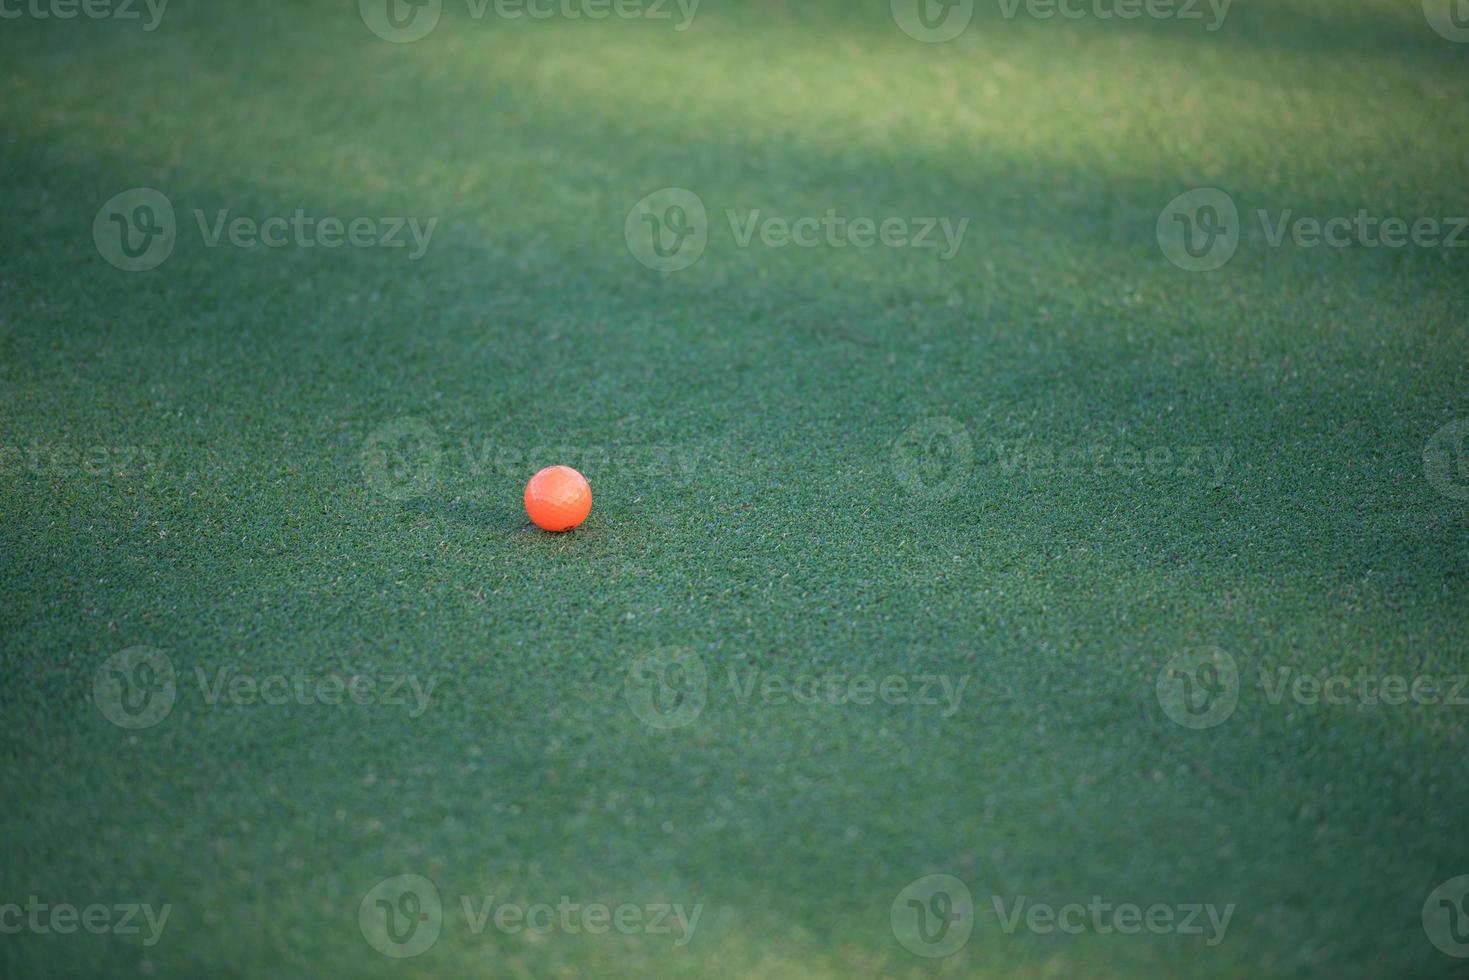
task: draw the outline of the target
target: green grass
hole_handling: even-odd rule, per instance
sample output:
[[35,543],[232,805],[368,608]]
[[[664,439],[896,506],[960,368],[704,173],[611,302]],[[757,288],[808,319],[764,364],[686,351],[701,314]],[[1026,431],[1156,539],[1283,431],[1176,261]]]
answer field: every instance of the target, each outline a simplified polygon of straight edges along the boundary
[[[1469,48],[1436,35],[1416,2],[1240,1],[1217,33],[1180,22],[1006,19],[987,3],[957,41],[922,45],[895,28],[886,3],[705,0],[694,23],[472,20],[456,2],[423,41],[389,45],[366,30],[352,2],[172,2],[156,31],[114,21],[0,21],[0,594],[3,742],[0,902],[172,904],[156,946],[135,935],[0,934],[6,976],[1094,976],[1450,976],[1464,966],[1429,943],[1420,915],[1431,890],[1468,869],[1465,706],[1271,703],[1260,673],[1454,675],[1469,672],[1469,503],[1436,491],[1423,462],[1433,434],[1469,413],[1469,250],[1269,247],[1253,213],[1448,217],[1468,213]],[[969,218],[962,251],[738,247],[723,214]],[[429,250],[206,247],[193,214],[286,215],[438,218]],[[1226,937],[1003,932],[990,901],[1085,902],[1235,905]],[[458,896],[517,903],[702,904],[693,937],[472,932]],[[436,684],[428,707],[210,704],[195,679],[223,669],[251,676],[410,676]],[[742,703],[728,676],[777,676],[966,677],[957,711],[907,704]],[[1192,275],[1167,262],[1154,235],[1159,213],[1181,191],[1214,185],[1234,196],[1247,231],[1224,269]],[[637,263],[622,236],[633,203],[668,185],[695,190],[711,215],[708,251],[694,267],[664,276]],[[90,231],[104,201],[138,185],[164,192],[178,213],[178,244],[158,269],[129,274],[102,261]],[[359,930],[358,905],[377,882],[407,872],[433,879],[446,908],[439,942],[415,959],[382,957]],[[916,958],[893,935],[889,910],[907,884],[935,872],[963,879],[978,909],[972,939],[947,959]],[[1235,714],[1204,731],[1172,724],[1154,696],[1157,675],[1177,652],[1209,645],[1233,656],[1242,680]],[[94,704],[93,679],[108,657],[136,645],[165,651],[177,673],[177,702],[157,726],[124,731]],[[675,649],[695,654],[708,672],[707,705],[686,727],[660,731],[633,712],[624,684],[638,658]],[[582,530],[550,537],[526,522],[519,493],[531,471],[560,461],[586,471],[597,503]],[[401,416],[431,427],[441,454],[425,492],[399,500],[372,478],[373,435]],[[974,450],[950,497],[904,482],[904,433],[937,417],[961,424]],[[1013,465],[1014,449],[1213,452],[1220,472]]]

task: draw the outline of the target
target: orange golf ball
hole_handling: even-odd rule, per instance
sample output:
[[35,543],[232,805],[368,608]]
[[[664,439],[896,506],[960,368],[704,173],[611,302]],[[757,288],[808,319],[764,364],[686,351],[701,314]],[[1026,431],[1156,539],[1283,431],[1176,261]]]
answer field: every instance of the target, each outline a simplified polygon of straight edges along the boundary
[[585,521],[592,507],[592,495],[588,481],[575,469],[565,466],[551,466],[537,472],[526,485],[524,495],[525,510],[534,524],[548,532],[562,532],[571,530]]

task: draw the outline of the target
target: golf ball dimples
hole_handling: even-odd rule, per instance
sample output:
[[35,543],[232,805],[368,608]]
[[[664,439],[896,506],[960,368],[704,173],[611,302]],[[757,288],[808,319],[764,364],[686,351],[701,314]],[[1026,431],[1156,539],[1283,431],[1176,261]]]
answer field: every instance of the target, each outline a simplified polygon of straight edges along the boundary
[[587,480],[575,469],[565,466],[550,466],[536,473],[526,485],[524,496],[525,507],[530,519],[539,527],[550,532],[563,532],[579,526],[589,514],[592,504],[592,494]]

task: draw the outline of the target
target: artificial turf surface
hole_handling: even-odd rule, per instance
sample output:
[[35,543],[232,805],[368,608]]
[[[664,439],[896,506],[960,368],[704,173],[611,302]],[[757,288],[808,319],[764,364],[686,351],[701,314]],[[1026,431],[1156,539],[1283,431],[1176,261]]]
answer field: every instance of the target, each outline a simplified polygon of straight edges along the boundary
[[[4,976],[1450,976],[1465,965],[1430,943],[1421,916],[1431,890],[1468,869],[1465,706],[1271,700],[1278,672],[1452,677],[1469,671],[1469,503],[1429,477],[1424,449],[1445,425],[1469,415],[1465,249],[1272,246],[1252,214],[1454,216],[1469,211],[1469,48],[1439,36],[1415,1],[1240,0],[1217,32],[1185,21],[1007,18],[989,3],[957,40],[922,44],[897,29],[886,2],[705,2],[686,31],[676,21],[471,18],[454,2],[427,38],[395,45],[369,33],[352,2],[171,2],[160,23],[22,18],[0,22],[0,429],[1,902],[171,904],[161,937],[27,931],[0,936]],[[293,215],[438,219],[426,254],[386,248],[210,248],[194,217]],[[969,219],[962,249],[741,246],[724,213]],[[459,896],[502,903],[699,904],[691,937],[470,929]],[[1089,902],[1234,905],[1224,937],[1003,929],[990,904]],[[1191,274],[1163,256],[1155,226],[1169,200],[1192,187],[1222,187],[1238,202],[1245,234],[1227,267]],[[709,209],[708,249],[691,269],[650,272],[623,239],[633,203],[664,186],[693,189]],[[102,259],[91,230],[103,202],[132,187],[158,188],[178,213],[174,252],[151,272],[123,272]],[[378,881],[409,872],[432,880],[445,908],[438,942],[413,959],[380,956],[359,926],[359,906]],[[945,959],[910,954],[889,921],[902,889],[930,873],[959,877],[974,895],[973,937]],[[1239,666],[1238,708],[1208,730],[1173,724],[1154,687],[1172,656],[1201,646],[1221,649]],[[127,730],[107,720],[95,684],[109,657],[139,645],[162,651],[176,672],[176,701],[157,725]],[[966,679],[956,710],[904,701],[801,703],[739,685],[828,674]],[[231,676],[433,682],[428,705],[255,703],[209,686]],[[583,468],[597,497],[587,525],[561,537],[531,528],[519,500],[529,473],[555,462]],[[704,667],[703,710],[676,729],[644,723],[628,672],[651,655],[687,686]]]

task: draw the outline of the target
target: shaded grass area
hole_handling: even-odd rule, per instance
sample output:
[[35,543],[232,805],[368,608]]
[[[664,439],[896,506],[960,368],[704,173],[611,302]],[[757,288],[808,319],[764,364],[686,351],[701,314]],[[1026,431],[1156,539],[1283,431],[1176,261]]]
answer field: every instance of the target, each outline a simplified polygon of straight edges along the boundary
[[[1279,669],[1451,674],[1465,670],[1464,508],[1423,478],[1424,443],[1466,403],[1464,258],[1451,250],[1273,249],[1252,232],[1224,271],[1189,276],[1164,261],[1153,235],[1158,211],[1182,189],[1218,184],[1248,212],[1463,214],[1463,54],[1398,5],[1255,4],[1213,36],[1176,25],[980,20],[952,45],[922,46],[893,29],[884,5],[711,4],[693,26],[446,21],[416,45],[381,44],[344,4],[176,6],[152,36],[106,24],[25,24],[1,38],[0,162],[14,218],[0,235],[0,371],[8,447],[141,449],[123,475],[11,456],[0,480],[6,777],[4,900],[172,902],[176,911],[157,947],[122,936],[9,936],[0,953],[15,972],[430,975],[1098,975],[1450,975],[1418,918],[1428,891],[1465,869],[1462,707],[1272,705],[1258,678]],[[723,212],[964,216],[970,236],[953,263],[919,252],[738,248]],[[192,212],[263,215],[439,217],[424,259],[376,249],[243,251],[205,247]],[[472,934],[457,912],[460,894],[517,902],[704,903],[694,938]],[[1235,903],[1227,938],[1003,933],[988,900],[1085,901]],[[410,673],[439,682],[429,708],[208,705],[195,679],[224,668],[249,674]],[[960,708],[747,704],[730,679],[749,671],[968,676]],[[621,238],[628,207],[662,185],[695,189],[713,216],[709,252],[691,270],[661,278],[635,263]],[[125,275],[99,260],[88,231],[103,201],[138,184],[165,191],[181,219],[176,252],[154,273]],[[381,958],[358,931],[358,903],[374,883],[404,871],[433,878],[450,912],[436,947],[413,961]],[[981,911],[973,940],[942,963],[915,959],[894,940],[888,910],[908,882],[937,871],[965,879]],[[1238,711],[1223,727],[1191,732],[1161,717],[1153,682],[1175,651],[1206,644],[1229,651],[1246,679]],[[164,723],[132,734],[112,727],[89,701],[94,672],[109,655],[139,643],[168,651],[182,692]],[[671,645],[696,651],[709,668],[708,706],[691,726],[663,733],[641,723],[622,696],[630,662]],[[972,471],[951,500],[914,497],[894,474],[893,445],[910,426],[937,415],[961,421],[976,447]],[[386,500],[363,475],[363,441],[404,414],[425,420],[444,442],[431,493]],[[597,494],[592,522],[567,538],[532,533],[517,504],[527,474],[581,453]],[[1044,454],[1091,446],[1214,451],[1210,475],[1047,469]]]

